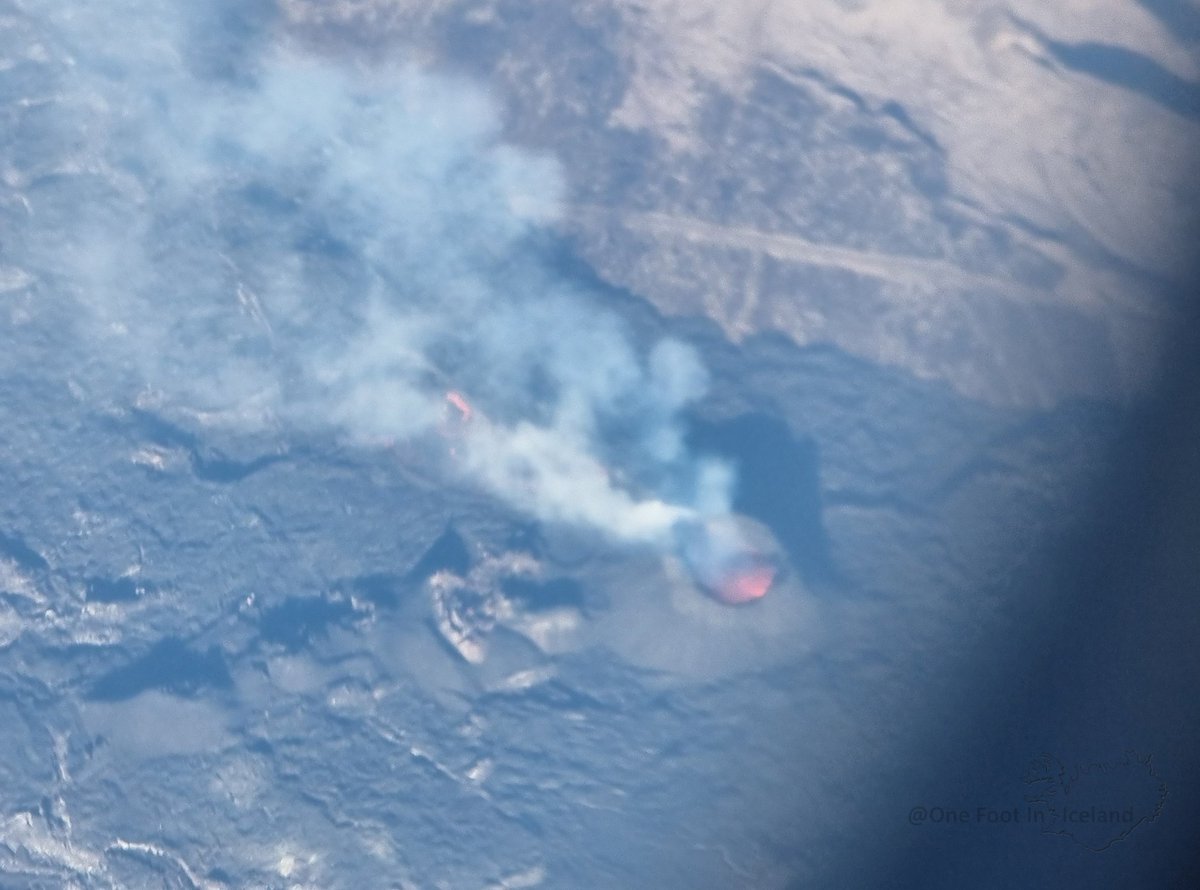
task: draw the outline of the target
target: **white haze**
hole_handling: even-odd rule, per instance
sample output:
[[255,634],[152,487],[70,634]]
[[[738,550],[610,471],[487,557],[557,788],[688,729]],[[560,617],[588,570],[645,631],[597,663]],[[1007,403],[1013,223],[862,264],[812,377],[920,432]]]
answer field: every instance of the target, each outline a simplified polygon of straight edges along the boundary
[[47,161],[23,183],[31,211],[9,260],[39,273],[56,299],[77,300],[76,346],[90,354],[106,397],[131,401],[147,387],[169,402],[251,423],[271,421],[295,432],[334,431],[366,443],[380,438],[436,441],[449,387],[465,392],[480,413],[461,429],[453,467],[510,504],[543,520],[589,526],[614,539],[668,545],[679,522],[728,512],[733,477],[727,466],[687,453],[679,413],[704,393],[707,375],[692,348],[676,341],[640,344],[601,299],[554,270],[545,233],[560,207],[563,176],[557,161],[504,144],[496,111],[478,86],[401,65],[366,68],[278,47],[267,22],[217,3],[211,16],[179,3],[122,2],[57,4],[33,2],[23,8],[47,23],[65,72],[30,135],[47,145]]

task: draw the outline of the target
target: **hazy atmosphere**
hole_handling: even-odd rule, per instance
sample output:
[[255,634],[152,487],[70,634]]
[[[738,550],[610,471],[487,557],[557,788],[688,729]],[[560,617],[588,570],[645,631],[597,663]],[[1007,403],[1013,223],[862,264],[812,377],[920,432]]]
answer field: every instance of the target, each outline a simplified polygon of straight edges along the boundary
[[0,888],[679,888],[1191,886],[1200,797],[1196,757],[1200,547],[1200,327],[1195,300],[1200,128],[1200,6],[1144,0],[1057,3],[876,0],[730,4],[665,0],[386,0],[0,1],[0,741]]

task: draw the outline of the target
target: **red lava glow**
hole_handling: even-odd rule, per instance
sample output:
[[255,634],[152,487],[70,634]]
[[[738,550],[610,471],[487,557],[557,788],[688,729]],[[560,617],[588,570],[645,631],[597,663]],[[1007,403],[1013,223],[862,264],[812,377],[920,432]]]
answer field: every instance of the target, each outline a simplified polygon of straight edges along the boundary
[[717,599],[727,604],[736,605],[752,602],[762,598],[767,594],[775,578],[776,573],[774,568],[764,562],[724,577],[713,592]]
[[446,392],[445,398],[447,403],[458,411],[463,422],[469,422],[473,414],[473,410],[470,404],[462,394],[453,390]]

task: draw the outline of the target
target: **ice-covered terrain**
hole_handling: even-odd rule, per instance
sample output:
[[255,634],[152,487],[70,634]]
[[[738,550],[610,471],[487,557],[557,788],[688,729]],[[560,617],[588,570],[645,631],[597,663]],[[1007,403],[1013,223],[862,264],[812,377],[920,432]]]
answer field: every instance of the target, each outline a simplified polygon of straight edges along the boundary
[[[861,0],[733,4],[655,0],[217,3],[198,11],[183,3],[0,1],[0,746],[0,888],[664,888],[1186,886],[1189,818],[1195,815],[1196,449],[1191,343],[1200,77],[1200,12],[1190,3]],[[766,597],[736,608],[705,595],[703,567],[668,532],[680,518],[730,525],[780,571]],[[1115,833],[1070,825],[1071,803],[1137,815]],[[969,814],[961,823],[911,824],[915,808]]]

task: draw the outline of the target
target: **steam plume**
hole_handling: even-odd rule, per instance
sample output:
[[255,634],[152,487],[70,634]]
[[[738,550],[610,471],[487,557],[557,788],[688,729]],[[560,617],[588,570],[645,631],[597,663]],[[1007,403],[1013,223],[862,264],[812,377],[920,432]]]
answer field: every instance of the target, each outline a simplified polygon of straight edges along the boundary
[[[17,136],[53,146],[51,161],[22,170],[23,193],[31,209],[14,258],[80,304],[77,337],[103,366],[114,396],[148,386],[169,399],[246,423],[268,417],[299,430],[333,429],[359,438],[419,439],[438,425],[449,387],[465,393],[485,421],[466,426],[456,467],[498,496],[543,520],[588,525],[616,539],[673,547],[678,526],[727,513],[733,479],[728,467],[688,454],[679,425],[680,412],[706,389],[705,371],[691,347],[669,340],[642,348],[599,298],[556,274],[545,260],[546,230],[561,205],[562,175],[556,161],[504,144],[493,104],[472,85],[406,67],[361,69],[270,46],[257,21],[206,21],[182,3],[119,2],[27,5],[58,38],[52,49],[63,61],[49,110]],[[230,49],[221,28],[240,38]]]

